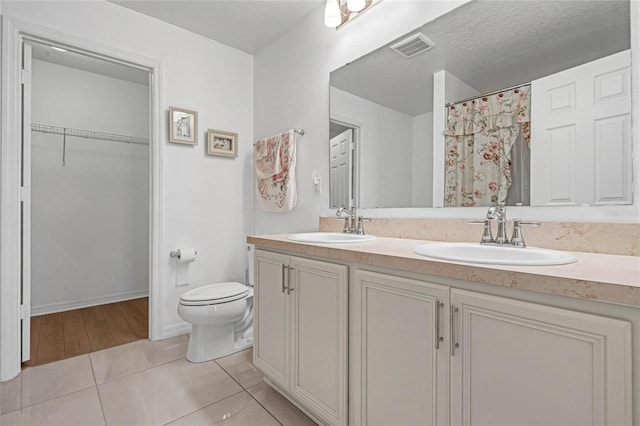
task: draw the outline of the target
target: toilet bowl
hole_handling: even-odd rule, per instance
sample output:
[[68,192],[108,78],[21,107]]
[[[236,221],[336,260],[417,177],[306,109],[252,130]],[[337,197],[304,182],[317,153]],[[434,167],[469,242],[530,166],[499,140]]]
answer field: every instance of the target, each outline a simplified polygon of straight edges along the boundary
[[202,286],[185,292],[181,297],[177,308],[178,314],[184,321],[191,323],[192,327],[186,356],[189,361],[197,363],[207,361],[234,353],[252,346],[253,340],[253,289],[240,283],[234,282],[226,282]]

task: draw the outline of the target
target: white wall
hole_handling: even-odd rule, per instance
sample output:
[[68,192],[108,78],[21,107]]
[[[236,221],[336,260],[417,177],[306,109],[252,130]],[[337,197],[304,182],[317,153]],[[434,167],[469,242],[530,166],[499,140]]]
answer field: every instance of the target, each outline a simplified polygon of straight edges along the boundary
[[433,112],[429,112],[413,117],[413,135],[412,160],[412,207],[432,207],[433,185]]
[[[169,106],[188,108],[199,112],[198,146],[169,144],[167,134],[153,142],[162,151],[163,163],[162,253],[166,253],[161,279],[161,293],[160,326],[163,337],[184,331],[184,324],[176,314],[178,296],[190,287],[174,287],[175,269],[168,252],[180,247],[196,247],[199,258],[187,268],[191,287],[207,283],[230,280],[243,281],[246,260],[245,237],[251,228],[253,202],[249,179],[251,171],[248,159],[252,153],[253,127],[253,56],[111,3],[102,1],[80,2],[12,2],[3,1],[3,14],[17,22],[23,21],[44,28],[47,32],[58,31],[78,42],[152,59],[161,63],[160,89],[161,127],[167,129],[167,113]],[[237,132],[239,136],[238,159],[207,156],[204,140],[207,128]]]
[[412,206],[412,169],[406,165],[411,163],[413,144],[413,121],[411,116],[383,106],[339,89],[330,87],[331,114],[347,121],[355,120],[349,124],[358,124],[361,131],[361,137],[358,155],[361,155],[360,207],[373,208],[393,206]]
[[458,101],[479,95],[481,95],[481,93],[448,71],[445,70],[445,103],[454,103]]
[[[255,231],[274,233],[313,230],[318,228],[318,216],[334,214],[329,208],[329,195],[325,184],[322,194],[315,194],[311,178],[312,171],[316,169],[324,181],[328,183],[329,167],[329,153],[327,147],[329,136],[328,112],[329,108],[329,75],[331,71],[377,48],[466,2],[464,1],[398,1],[388,0],[380,3],[357,19],[337,30],[324,27],[324,9],[322,5],[309,14],[296,26],[275,42],[267,46],[255,55],[255,122],[254,131],[257,139],[294,127],[306,128],[306,135],[299,139],[297,173],[298,181],[298,205],[293,211],[286,213],[266,213],[258,209],[255,213]],[[370,215],[378,210],[384,213],[387,209],[367,210]]]
[[[386,0],[339,30],[323,27],[323,7],[316,9],[284,36],[255,55],[255,137],[262,137],[293,127],[304,127],[308,131],[299,146],[298,157],[299,203],[295,210],[289,213],[273,214],[255,211],[256,232],[293,232],[317,229],[319,215],[334,214],[328,209],[329,199],[326,189],[321,195],[314,194],[310,171],[318,170],[324,180],[328,180],[328,152],[325,142],[328,138],[328,92],[330,72],[466,2],[413,0],[401,1]],[[520,207],[511,209],[510,217],[520,217],[526,220],[600,222],[640,222],[640,155],[634,158],[634,204],[630,206],[584,207]],[[361,211],[363,215],[374,217],[481,218],[487,213],[484,208],[404,209],[373,209]],[[631,36],[633,93],[637,95],[640,72],[640,2],[631,2]],[[640,150],[640,126],[633,124],[634,152]],[[640,116],[640,101],[632,103],[634,121]]]
[[[31,313],[35,315],[146,295],[148,291],[149,225],[149,146],[75,138],[66,138],[66,165],[62,165],[63,136],[32,132],[32,205],[31,228],[32,284]],[[32,77],[32,119],[35,123],[148,138],[149,91],[147,86],[107,77],[34,59]]]

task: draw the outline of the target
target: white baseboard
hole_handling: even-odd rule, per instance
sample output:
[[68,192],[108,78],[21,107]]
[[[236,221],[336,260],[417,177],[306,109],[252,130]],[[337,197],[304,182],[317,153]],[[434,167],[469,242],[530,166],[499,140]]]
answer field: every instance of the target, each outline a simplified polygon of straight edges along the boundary
[[67,301],[43,305],[37,306],[31,305],[31,316],[41,315],[77,309],[127,300],[148,296],[149,293],[147,289],[146,289],[137,291],[125,292],[115,294],[84,299]]
[[191,332],[191,324],[183,321],[182,322],[171,324],[163,327],[162,333],[161,340]]

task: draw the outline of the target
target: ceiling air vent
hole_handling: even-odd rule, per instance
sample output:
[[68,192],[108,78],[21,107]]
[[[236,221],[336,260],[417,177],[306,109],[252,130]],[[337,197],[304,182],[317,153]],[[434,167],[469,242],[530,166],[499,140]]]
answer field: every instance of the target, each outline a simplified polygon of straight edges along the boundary
[[396,43],[390,47],[404,57],[409,58],[426,51],[434,47],[435,43],[422,33],[418,33]]

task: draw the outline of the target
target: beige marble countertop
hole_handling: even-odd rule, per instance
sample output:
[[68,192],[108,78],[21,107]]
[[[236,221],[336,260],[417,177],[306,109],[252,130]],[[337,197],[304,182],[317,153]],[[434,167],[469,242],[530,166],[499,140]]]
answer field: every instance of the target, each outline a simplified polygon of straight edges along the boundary
[[351,262],[419,273],[423,273],[475,282],[497,285],[545,293],[626,305],[640,307],[640,257],[579,252],[570,252],[577,258],[577,262],[565,265],[547,266],[519,266],[476,264],[431,259],[414,253],[413,247],[430,241],[397,238],[378,237],[375,242],[366,243],[332,244],[324,244],[293,242],[287,239],[288,234],[274,235],[248,236],[247,241],[261,248],[280,250],[303,255],[317,256],[342,262]]

